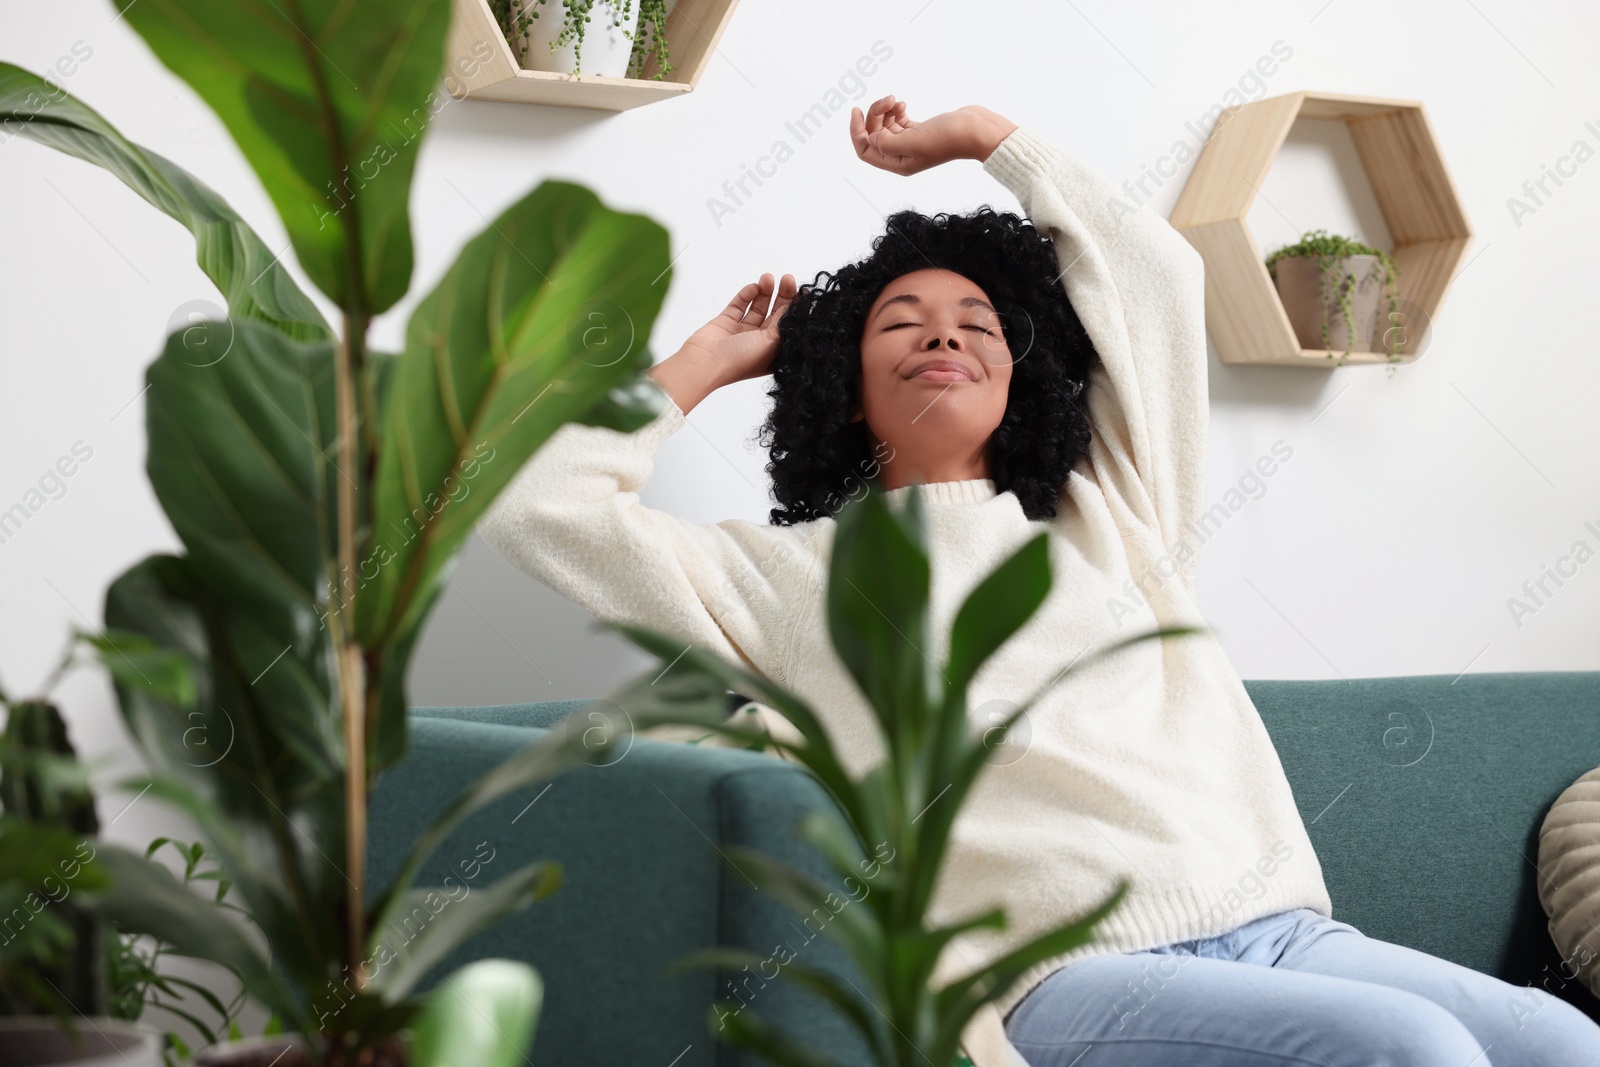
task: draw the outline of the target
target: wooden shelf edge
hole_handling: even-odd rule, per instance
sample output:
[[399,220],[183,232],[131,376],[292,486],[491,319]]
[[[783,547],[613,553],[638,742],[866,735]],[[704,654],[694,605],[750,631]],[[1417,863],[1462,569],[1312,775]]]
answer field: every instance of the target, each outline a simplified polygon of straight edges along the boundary
[[684,96],[693,90],[693,85],[677,82],[605,77],[590,75],[580,80],[572,75],[522,69],[509,78],[474,86],[453,94],[459,99],[472,99],[519,103],[533,103],[614,111],[620,111],[662,100]]
[[1229,358],[1219,349],[1218,354],[1222,363],[1232,365],[1271,366],[1282,366],[1319,369],[1332,369],[1342,366],[1365,366],[1391,364],[1406,365],[1416,362],[1419,356],[1400,353],[1396,359],[1390,360],[1385,353],[1375,352],[1353,351],[1347,356],[1337,352],[1330,354],[1327,350],[1303,349],[1296,354],[1254,359],[1248,358]]

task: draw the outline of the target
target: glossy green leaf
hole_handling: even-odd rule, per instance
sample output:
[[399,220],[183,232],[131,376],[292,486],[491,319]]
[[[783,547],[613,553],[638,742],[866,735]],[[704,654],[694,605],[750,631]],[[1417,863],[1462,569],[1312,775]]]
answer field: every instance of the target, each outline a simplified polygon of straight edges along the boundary
[[87,906],[125,929],[159,938],[180,952],[219,963],[235,973],[251,995],[303,1026],[306,1018],[295,996],[279,974],[274,972],[224,910],[188,891],[164,868],[134,853],[101,843],[95,858],[110,875],[110,885],[89,898]]
[[[766,854],[744,846],[727,845],[721,850],[724,859],[734,873],[753,882],[757,887],[803,916],[815,915],[825,934],[852,954],[865,975],[879,974],[887,949],[886,933],[873,909],[862,906],[841,891],[824,884],[812,876]],[[840,904],[837,908],[830,905],[834,900]]]
[[99,654],[101,662],[116,681],[124,685],[148,688],[155,695],[183,709],[191,710],[196,706],[197,686],[189,660],[181,652],[160,647],[144,635],[126,631],[109,630],[97,635],[85,634],[84,638]]
[[432,887],[408,890],[383,924],[373,927],[374,943],[369,945],[369,957],[383,961],[368,988],[373,993],[393,1002],[407,996],[428,973],[470,937],[558,891],[563,873],[561,865],[547,861],[527,865],[484,888],[467,890],[459,899],[447,889]]
[[914,485],[903,508],[893,509],[876,489],[849,503],[838,513],[826,595],[827,619],[832,645],[877,715],[893,752],[905,752],[917,734],[916,709],[929,698],[929,676],[937,674],[930,660],[928,605],[930,574],[920,488]]
[[228,611],[227,665],[237,673],[237,698],[272,711],[257,723],[291,747],[313,775],[331,778],[343,765],[341,719],[336,708],[327,616],[331,608],[335,482],[354,475],[337,467],[331,412],[332,345],[297,343],[262,325],[246,321],[200,323],[190,329],[219,335],[211,347],[227,356],[198,366],[190,359],[188,346],[175,333],[148,372],[146,468],[159,501],[189,553],[188,572]]
[[185,656],[197,686],[194,710],[175,705],[147,687],[127,685],[113,677],[124,722],[154,778],[135,787],[143,796],[177,806],[199,824],[208,844],[258,924],[274,938],[274,949],[289,973],[319,985],[343,950],[337,924],[348,881],[330,857],[343,857],[342,778],[294,755],[300,747],[285,740],[282,720],[293,718],[259,676],[253,681],[232,655],[213,656],[213,650],[252,642],[253,616],[217,598],[187,558],[154,556],[121,575],[108,590],[104,611],[108,627],[141,634],[158,646]]
[[1052,582],[1048,549],[1050,534],[1041,532],[1026,543],[985,577],[963,602],[952,624],[945,676],[950,687],[963,692],[983,664],[1029,620],[1048,595]]
[[198,264],[224,295],[230,318],[260,320],[299,340],[331,339],[332,333],[320,312],[299,288],[280,260],[218,194],[181,167],[125,138],[98,113],[56,85],[14,65],[0,62],[0,144],[14,135],[24,137],[106,169],[151,204],[186,227],[195,236]]
[[1112,892],[1088,913],[1041,935],[940,990],[935,996],[940,1042],[952,1045],[974,1013],[984,1004],[1004,995],[1030,968],[1087,944],[1093,939],[1095,929],[1123,900],[1132,884],[1126,879],[1119,879]]
[[365,317],[384,311],[404,297],[414,267],[408,207],[417,150],[438,98],[451,0],[236,0],[113,0],[120,16],[143,38],[159,59],[194,89],[218,115],[272,198],[306,275],[341,308],[359,308]]
[[670,260],[667,232],[646,216],[613,211],[582,185],[548,180],[506,210],[466,245],[438,285],[421,301],[409,321],[405,351],[394,371],[384,408],[372,530],[361,567],[376,574],[357,603],[363,642],[370,647],[414,626],[442,571],[494,498],[549,436],[570,420],[641,426],[661,408],[654,385],[639,378],[651,363],[645,343],[666,292]]
[[411,886],[424,863],[462,820],[493,801],[591,762],[581,736],[584,728],[570,716],[541,733],[537,738],[481,777],[455,800],[412,844],[411,852],[390,884],[371,907],[374,929],[381,931],[394,922],[406,903]]
[[416,1022],[408,1051],[409,1067],[526,1067],[542,1003],[543,986],[535,969],[522,962],[492,958],[473,962],[450,975],[430,993],[427,1005]]

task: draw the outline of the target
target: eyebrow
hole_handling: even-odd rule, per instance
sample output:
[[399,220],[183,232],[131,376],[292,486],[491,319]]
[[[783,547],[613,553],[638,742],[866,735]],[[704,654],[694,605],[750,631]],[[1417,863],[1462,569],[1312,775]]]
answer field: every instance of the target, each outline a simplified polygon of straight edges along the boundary
[[[914,304],[920,304],[922,299],[915,293],[904,293],[888,298],[873,316],[874,321],[891,305],[902,302]],[[981,307],[995,314],[995,310],[988,302],[976,297],[969,296],[961,298],[957,305],[961,307]]]

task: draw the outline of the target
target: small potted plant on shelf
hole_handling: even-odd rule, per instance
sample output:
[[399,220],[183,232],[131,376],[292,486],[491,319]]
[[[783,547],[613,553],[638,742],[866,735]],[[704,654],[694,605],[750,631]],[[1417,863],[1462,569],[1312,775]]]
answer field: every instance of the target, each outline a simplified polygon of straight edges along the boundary
[[[650,80],[660,80],[672,71],[665,32],[667,13],[665,0],[636,0],[615,0],[548,0],[491,0],[491,9],[524,69],[574,74],[580,81],[584,72],[595,76],[642,78],[646,63],[655,56],[659,70]],[[590,33],[596,9],[604,9],[604,20],[598,32]]]
[[1385,295],[1388,301],[1387,321],[1395,321],[1398,299],[1396,280],[1399,270],[1389,253],[1352,238],[1317,229],[1306,232],[1298,243],[1280,248],[1267,257],[1266,265],[1301,347],[1326,350],[1328,358],[1347,357],[1354,351],[1371,352],[1384,351],[1390,364],[1399,363],[1398,347],[1403,331],[1378,328],[1380,305]]

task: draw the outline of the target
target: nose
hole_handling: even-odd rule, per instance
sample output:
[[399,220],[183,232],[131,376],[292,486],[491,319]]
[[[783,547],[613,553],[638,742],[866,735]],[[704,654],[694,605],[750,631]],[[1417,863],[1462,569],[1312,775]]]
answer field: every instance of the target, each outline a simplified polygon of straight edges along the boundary
[[[941,335],[937,334],[929,338],[925,347],[930,350],[939,349],[941,342]],[[953,350],[959,350],[958,339],[952,334],[945,339],[946,346]]]

